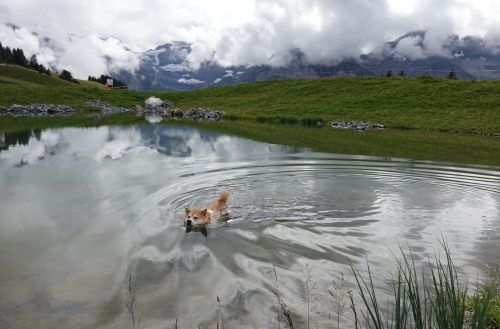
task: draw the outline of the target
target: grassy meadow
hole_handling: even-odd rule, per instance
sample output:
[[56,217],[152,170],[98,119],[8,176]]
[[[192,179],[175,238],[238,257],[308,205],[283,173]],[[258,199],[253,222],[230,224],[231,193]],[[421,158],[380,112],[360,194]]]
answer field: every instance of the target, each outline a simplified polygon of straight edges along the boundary
[[170,100],[183,110],[193,107],[210,108],[226,112],[227,116],[244,119],[258,119],[270,121],[300,121],[306,119],[315,119],[324,121],[351,120],[378,123],[394,128],[474,132],[500,134],[500,81],[472,80],[467,81],[440,79],[425,76],[413,78],[399,77],[386,78],[382,77],[359,77],[279,80],[259,82],[189,91],[155,92],[138,92],[122,90],[106,90],[99,83],[85,81],[75,84],[60,79],[54,74],[50,77],[25,68],[6,66],[0,66],[0,106],[8,106],[15,104],[42,103],[63,104],[86,110],[96,110],[84,102],[91,98],[108,101],[111,105],[128,107],[138,104],[143,105],[146,98],[153,95],[160,98]]
[[344,78],[300,79],[261,82],[215,88],[210,88],[189,92],[176,92],[168,93],[168,98],[182,106],[206,106],[225,111],[230,115],[245,118],[276,118],[278,122],[283,118],[295,118],[301,120],[309,118],[316,118],[323,121],[350,120],[384,124],[389,127],[395,128],[496,133],[500,133],[500,81],[457,81],[427,77],[411,78],[350,77]]

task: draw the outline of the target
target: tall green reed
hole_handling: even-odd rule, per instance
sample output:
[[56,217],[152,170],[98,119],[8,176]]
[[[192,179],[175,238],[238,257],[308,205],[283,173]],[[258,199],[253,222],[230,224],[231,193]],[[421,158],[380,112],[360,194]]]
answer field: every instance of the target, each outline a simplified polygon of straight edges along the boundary
[[[481,296],[476,293],[472,298],[476,301],[471,310],[473,315],[469,325],[466,320],[467,282],[462,283],[452,260],[449,246],[443,239],[440,243],[444,251],[445,256],[443,261],[438,255],[434,254],[434,263],[429,259],[427,263],[427,268],[423,267],[420,280],[411,250],[407,256],[400,245],[401,259],[397,260],[397,270],[393,278],[393,309],[386,316],[382,311],[377,296],[371,270],[367,261],[368,279],[364,278],[358,270],[351,264],[352,269],[361,298],[367,310],[362,313],[369,327],[378,329],[387,328],[416,328],[420,329],[432,328],[447,329],[452,328],[457,329],[466,328],[484,328],[492,300],[493,294],[486,294]],[[430,279],[426,279],[425,270],[430,271]]]

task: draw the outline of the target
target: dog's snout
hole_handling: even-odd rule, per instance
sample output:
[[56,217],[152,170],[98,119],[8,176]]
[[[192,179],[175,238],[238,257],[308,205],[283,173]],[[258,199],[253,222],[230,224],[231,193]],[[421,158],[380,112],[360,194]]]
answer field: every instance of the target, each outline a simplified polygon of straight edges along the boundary
[[192,220],[188,219],[187,221],[186,219],[186,224],[188,225],[192,225],[192,223],[193,225]]

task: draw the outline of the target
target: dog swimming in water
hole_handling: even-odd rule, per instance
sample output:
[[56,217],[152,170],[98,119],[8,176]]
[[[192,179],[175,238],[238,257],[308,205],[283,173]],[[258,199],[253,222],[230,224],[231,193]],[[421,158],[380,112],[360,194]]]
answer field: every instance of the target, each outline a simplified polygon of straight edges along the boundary
[[189,226],[196,225],[205,224],[209,224],[211,221],[213,219],[219,215],[221,211],[225,210],[227,207],[226,203],[228,199],[229,195],[229,191],[224,189],[221,193],[219,200],[211,202],[201,209],[190,209],[186,207],[185,209],[186,215],[185,213],[184,220],[185,224]]

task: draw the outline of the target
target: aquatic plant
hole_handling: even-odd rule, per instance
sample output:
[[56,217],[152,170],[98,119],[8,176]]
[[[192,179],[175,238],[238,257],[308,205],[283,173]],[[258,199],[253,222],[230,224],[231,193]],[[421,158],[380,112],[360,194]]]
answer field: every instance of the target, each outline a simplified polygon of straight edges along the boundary
[[293,319],[292,319],[290,310],[287,306],[282,297],[282,292],[281,294],[280,287],[287,281],[279,282],[278,280],[278,276],[276,268],[273,262],[273,274],[272,279],[274,288],[272,291],[277,301],[277,306],[278,311],[277,312],[278,328],[281,328],[280,313],[282,313],[285,317],[284,322],[290,329],[294,329]]
[[311,303],[314,296],[314,292],[316,289],[316,283],[312,279],[312,269],[310,265],[306,264],[304,268],[301,271],[305,280],[302,281],[302,285],[299,289],[299,293],[303,296],[306,306],[307,310],[307,329],[311,328],[310,327],[311,311]]
[[137,290],[135,284],[136,283],[132,280],[132,276],[130,273],[128,281],[128,286],[127,288],[125,305],[131,317],[133,329],[139,329],[140,322],[142,317],[142,312],[140,315],[138,319],[136,325],[136,314],[135,310],[137,305],[137,301],[136,296]]
[[[219,306],[219,310],[221,321],[221,328],[224,329],[224,319],[222,311],[222,309],[220,301],[219,296],[217,296],[217,301]],[[219,324],[217,322],[217,328],[219,328]]]
[[468,317],[466,320],[469,324],[471,328],[489,328],[496,329],[500,328],[500,266],[495,268],[488,267],[489,276],[480,283],[476,284],[475,295],[467,297],[466,305],[468,313]]
[[[368,277],[365,279],[358,270],[351,264],[361,298],[367,310],[362,313],[370,328],[453,328],[457,329],[464,328],[484,328],[490,309],[495,297],[498,297],[498,290],[486,288],[487,292],[482,294],[475,293],[471,298],[470,311],[473,315],[469,325],[466,320],[466,306],[468,288],[467,283],[461,283],[455,266],[452,260],[449,247],[444,241],[440,241],[445,253],[445,260],[435,255],[433,264],[429,258],[426,268],[422,270],[421,280],[417,274],[417,268],[412,254],[406,255],[400,246],[402,259],[398,261],[398,268],[393,280],[394,301],[391,317],[384,315],[378,302],[370,268],[367,261]],[[424,276],[425,269],[431,272],[429,280]]]
[[[339,277],[337,277],[337,281],[333,280],[332,279],[334,293],[332,290],[328,290],[329,294],[333,299],[332,304],[337,315],[337,328],[340,328],[340,317],[344,311],[346,304],[344,300],[346,294],[350,294],[352,291],[346,291],[345,288],[346,283],[345,281],[344,274],[341,272]],[[355,309],[352,311],[356,314]],[[352,305],[354,305],[351,298]]]

